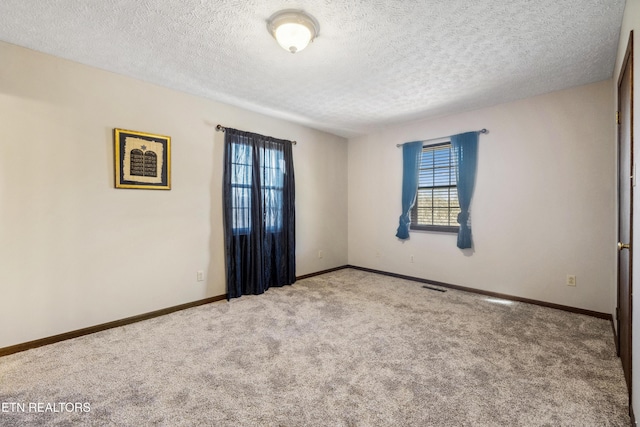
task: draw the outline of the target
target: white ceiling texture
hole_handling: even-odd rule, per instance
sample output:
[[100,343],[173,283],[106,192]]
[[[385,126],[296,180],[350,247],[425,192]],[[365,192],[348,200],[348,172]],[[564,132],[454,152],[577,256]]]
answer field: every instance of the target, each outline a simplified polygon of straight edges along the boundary
[[[474,109],[602,80],[612,77],[625,0],[271,0],[0,0],[0,40],[153,83],[274,116],[347,137],[372,132],[387,125]],[[293,55],[282,49],[266,30],[266,20],[276,11],[293,8],[304,10],[316,18],[321,26],[318,39],[303,51]]]

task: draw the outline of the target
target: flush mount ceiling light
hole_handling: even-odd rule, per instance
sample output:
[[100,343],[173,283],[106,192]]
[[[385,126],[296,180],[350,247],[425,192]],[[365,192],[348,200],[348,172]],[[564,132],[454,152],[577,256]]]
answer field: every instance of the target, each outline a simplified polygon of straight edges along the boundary
[[277,12],[270,17],[267,22],[267,27],[269,31],[282,48],[292,53],[298,52],[304,49],[319,33],[319,24],[313,17],[301,10],[288,9]]

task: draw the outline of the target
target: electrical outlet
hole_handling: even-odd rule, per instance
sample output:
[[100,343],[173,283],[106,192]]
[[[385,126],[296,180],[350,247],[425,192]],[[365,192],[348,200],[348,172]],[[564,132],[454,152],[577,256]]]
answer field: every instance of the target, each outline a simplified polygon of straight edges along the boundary
[[410,258],[410,262],[413,263],[414,263],[414,255],[411,255]]
[[376,254],[376,258],[380,258],[380,252],[377,251]]
[[567,275],[566,278],[566,282],[567,286],[571,286],[575,287],[576,285],[576,276],[574,275]]
[[197,281],[204,281],[204,272],[202,271],[197,271]]
[[324,251],[320,250],[318,252],[318,258],[321,259],[323,258],[323,252]]

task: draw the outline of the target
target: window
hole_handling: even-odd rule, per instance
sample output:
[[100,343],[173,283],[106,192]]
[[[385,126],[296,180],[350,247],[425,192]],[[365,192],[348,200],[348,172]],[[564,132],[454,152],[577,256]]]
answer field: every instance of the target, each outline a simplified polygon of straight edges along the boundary
[[411,230],[425,230],[451,232],[458,232],[459,226],[457,222],[457,217],[460,212],[456,183],[456,166],[450,142],[446,143],[424,146],[421,155],[419,167],[417,199],[411,211]]
[[232,223],[232,227],[234,234],[244,234],[250,230],[251,218],[251,195],[252,173],[252,167],[251,146],[240,144],[232,144],[232,172],[231,177]]
[[[283,191],[285,168],[282,150],[263,148],[259,150],[260,155],[259,176],[261,205],[263,209],[262,213],[265,230],[269,232],[277,232],[282,228],[283,220]],[[232,144],[232,168],[231,181],[233,230],[234,234],[246,234],[251,230],[252,220],[252,188],[254,168],[253,170],[252,146],[241,144]]]
[[261,184],[261,196],[263,200],[264,209],[264,221],[265,229],[270,232],[275,232],[280,231],[283,225],[283,192],[285,168],[282,150],[269,149],[265,149],[261,151],[261,171],[262,175]]

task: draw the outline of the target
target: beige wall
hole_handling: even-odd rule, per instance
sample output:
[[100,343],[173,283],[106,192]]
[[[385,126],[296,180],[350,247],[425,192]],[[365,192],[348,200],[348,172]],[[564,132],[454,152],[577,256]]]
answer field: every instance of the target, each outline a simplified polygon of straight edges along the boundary
[[[610,313],[610,290],[614,283],[614,248],[615,143],[613,133],[611,80],[470,112],[393,127],[374,135],[351,139],[349,145],[349,264],[601,312]],[[412,231],[409,241],[401,242],[395,237],[401,202],[402,158],[397,143],[434,138],[486,127],[490,133],[480,136],[478,169],[475,194],[471,207],[475,250],[460,251],[456,246],[456,234]],[[567,287],[566,274],[577,275],[577,287]]]
[[[297,190],[297,275],[301,275],[347,264],[347,143],[343,138],[45,55],[0,42],[0,348],[225,293],[221,197],[223,134],[213,130],[216,124],[298,141],[294,154]],[[172,136],[172,189],[168,191],[113,189],[113,154],[112,129],[116,127]],[[196,271],[204,270],[206,281],[196,282]]]
[[[615,287],[615,255],[609,250],[615,238],[615,157],[612,80],[467,113],[393,127],[379,133],[346,141],[340,137],[20,48],[0,42],[0,249],[0,347],[40,338],[225,293],[221,198],[223,134],[214,131],[216,123],[300,142],[294,149],[297,191],[297,274],[301,275],[350,264],[604,312],[612,312],[612,291]],[[402,243],[394,237],[399,215],[402,153],[394,144],[433,137],[486,127],[491,133],[481,136],[477,188],[472,206],[475,252],[457,250],[454,235],[414,231],[410,240]],[[112,129],[117,127],[172,136],[172,191],[114,190]],[[577,288],[565,286],[566,273],[577,275]],[[197,270],[205,271],[206,282],[196,282]]]
[[[640,52],[638,48],[638,35],[640,31],[640,0],[627,0],[622,25],[612,87],[614,94],[613,106],[617,109],[617,84],[630,36],[630,32],[634,30],[634,73],[637,77],[640,70]],[[640,405],[640,394],[639,390],[640,378],[640,334],[640,304],[637,298],[633,301],[632,323],[632,390],[634,390],[632,397],[632,405],[637,416]],[[634,142],[635,162],[637,165],[638,155],[640,151],[640,141],[638,137],[640,133],[640,96],[637,89],[638,85],[635,82],[634,95],[634,109],[635,113],[634,122]],[[640,242],[640,195],[635,189],[634,202],[634,232],[631,244]],[[632,262],[632,269],[634,273],[632,288],[637,287],[638,279],[640,272],[640,257],[636,250]],[[610,296],[615,306],[617,288],[614,288]]]

